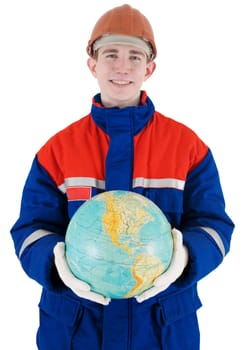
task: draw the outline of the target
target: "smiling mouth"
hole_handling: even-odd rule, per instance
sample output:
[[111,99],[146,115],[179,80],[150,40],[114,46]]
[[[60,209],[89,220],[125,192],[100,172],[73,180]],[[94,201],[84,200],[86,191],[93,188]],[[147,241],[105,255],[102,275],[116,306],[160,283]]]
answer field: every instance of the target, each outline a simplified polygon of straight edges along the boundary
[[110,82],[116,85],[121,85],[119,86],[125,85],[129,85],[133,82],[131,81],[117,80],[110,80]]

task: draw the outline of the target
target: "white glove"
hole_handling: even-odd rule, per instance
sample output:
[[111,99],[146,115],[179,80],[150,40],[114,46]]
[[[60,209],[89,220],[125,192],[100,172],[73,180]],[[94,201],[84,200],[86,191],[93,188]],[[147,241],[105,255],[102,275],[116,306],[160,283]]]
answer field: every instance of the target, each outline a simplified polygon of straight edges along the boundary
[[80,280],[73,275],[67,263],[65,252],[65,242],[58,242],[54,248],[55,264],[59,275],[62,280],[66,286],[70,288],[74,293],[80,297],[99,303],[103,305],[108,305],[111,299],[97,293],[90,291],[90,287],[87,283]]
[[135,297],[138,303],[142,302],[154,296],[168,288],[182,273],[187,264],[188,260],[188,252],[187,248],[183,244],[183,240],[182,233],[176,229],[172,229],[173,243],[173,253],[170,265],[168,269],[162,274],[157,278],[155,279],[153,287],[147,290],[140,295]]

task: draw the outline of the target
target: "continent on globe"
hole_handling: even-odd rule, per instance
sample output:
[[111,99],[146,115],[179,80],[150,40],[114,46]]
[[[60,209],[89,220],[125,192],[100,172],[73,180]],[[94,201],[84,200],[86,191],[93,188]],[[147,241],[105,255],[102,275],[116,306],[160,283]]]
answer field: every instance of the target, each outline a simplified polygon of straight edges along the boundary
[[69,224],[66,235],[66,256],[68,264],[73,274],[81,280],[86,282],[91,286],[91,290],[110,298],[129,298],[140,294],[151,287],[155,278],[167,270],[172,257],[173,243],[170,224],[160,209],[149,199],[139,194],[128,191],[115,190],[101,193],[93,197],[78,208]]

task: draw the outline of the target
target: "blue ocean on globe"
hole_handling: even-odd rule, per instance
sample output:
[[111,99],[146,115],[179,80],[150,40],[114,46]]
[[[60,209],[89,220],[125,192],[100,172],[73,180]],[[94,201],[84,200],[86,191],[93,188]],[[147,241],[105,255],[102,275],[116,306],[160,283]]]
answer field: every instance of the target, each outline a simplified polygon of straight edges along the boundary
[[91,286],[91,290],[108,297],[117,299],[128,298],[138,295],[152,286],[154,279],[167,270],[172,257],[173,243],[170,224],[163,213],[152,201],[141,195],[128,191],[117,191],[104,192],[93,197],[80,206],[73,216],[66,233],[66,256],[68,264],[73,274],[81,280],[86,282]]

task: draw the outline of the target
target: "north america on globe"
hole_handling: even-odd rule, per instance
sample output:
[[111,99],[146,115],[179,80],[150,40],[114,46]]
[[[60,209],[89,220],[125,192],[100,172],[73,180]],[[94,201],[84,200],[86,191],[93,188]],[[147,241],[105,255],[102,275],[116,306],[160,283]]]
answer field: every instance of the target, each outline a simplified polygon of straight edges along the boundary
[[152,201],[141,195],[128,191],[108,191],[95,196],[83,204],[75,213],[69,225],[66,235],[66,255],[68,264],[73,274],[78,278],[88,283],[93,291],[111,298],[129,298],[140,294],[151,287],[155,278],[167,270],[172,256],[173,245],[170,225],[163,213]]

